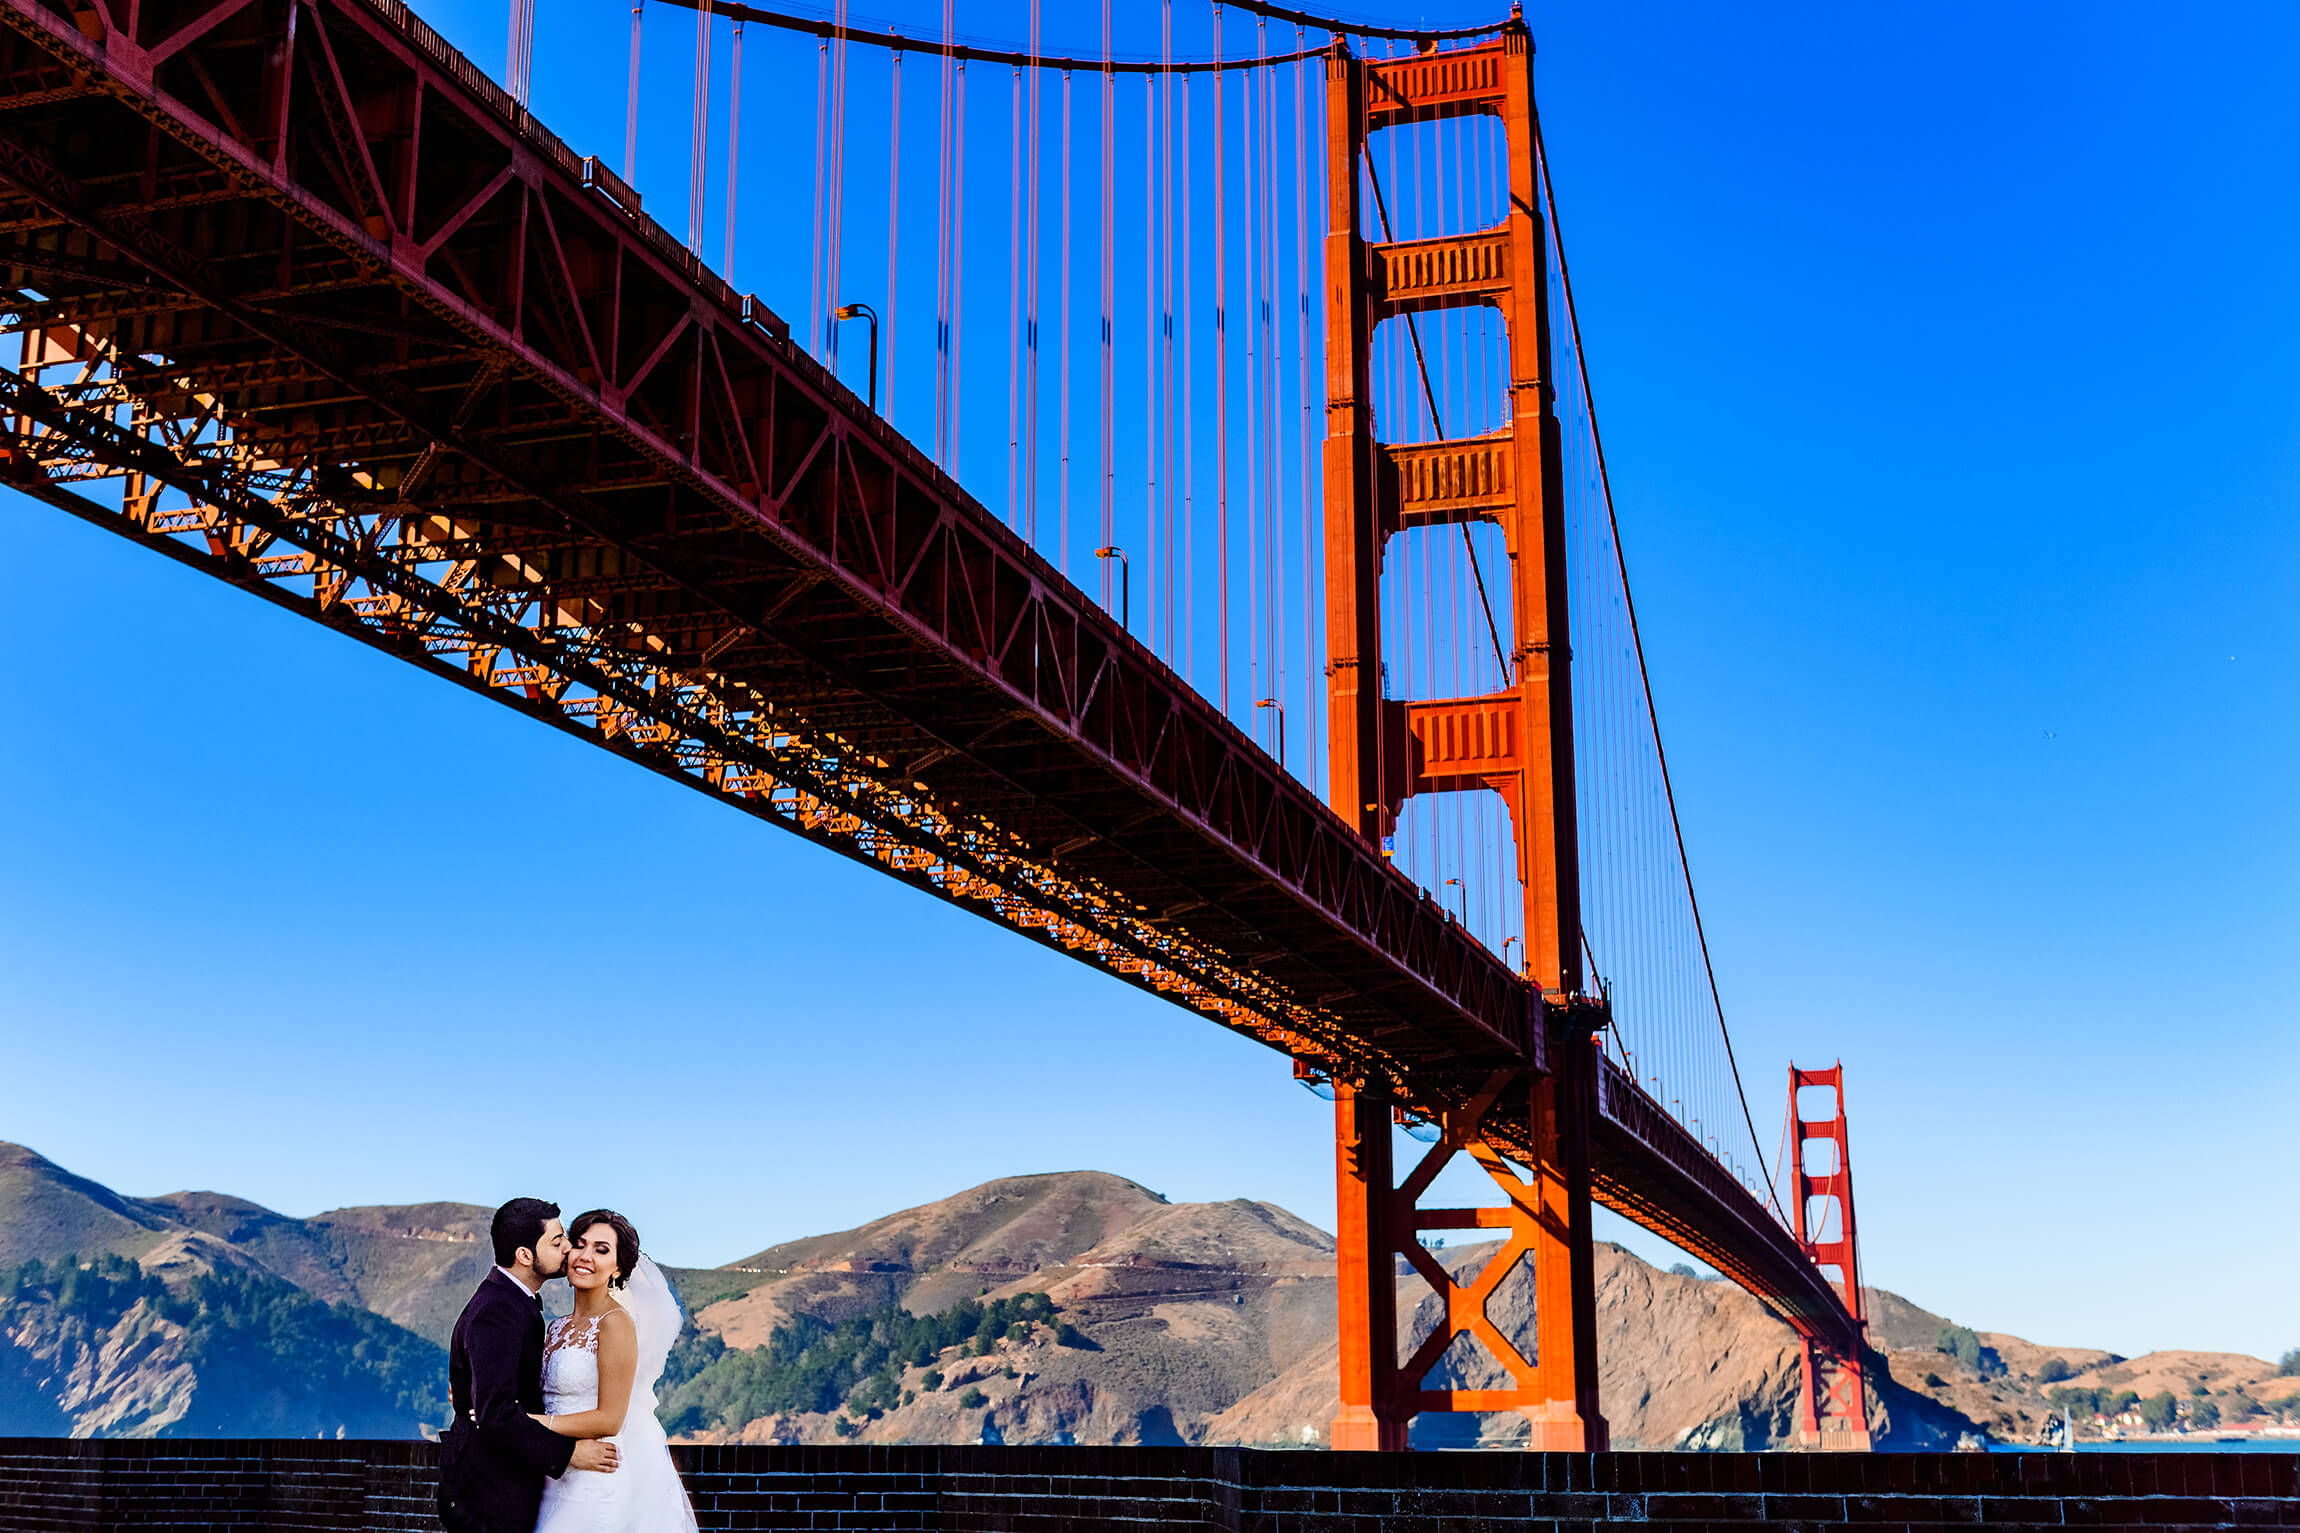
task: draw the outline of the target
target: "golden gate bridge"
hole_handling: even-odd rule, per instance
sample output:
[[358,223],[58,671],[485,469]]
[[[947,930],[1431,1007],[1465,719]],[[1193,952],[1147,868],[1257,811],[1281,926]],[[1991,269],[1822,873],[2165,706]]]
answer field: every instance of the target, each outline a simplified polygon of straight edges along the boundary
[[[505,89],[396,0],[0,0],[0,266],[14,355],[0,377],[9,486],[1072,955],[1278,1049],[1336,1108],[1342,1403],[1336,1447],[1401,1448],[1417,1411],[1524,1411],[1537,1448],[1601,1449],[1590,1206],[1624,1212],[1768,1300],[1805,1342],[1800,1432],[1811,1446],[1867,1448],[1863,1321],[1840,1070],[1793,1071],[1781,1140],[1763,1143],[1731,1050],[1646,674],[1520,16],[1444,31],[1366,26],[1248,0],[1120,17],[1029,14],[1020,46],[961,37],[950,0],[931,36],[708,0],[656,0],[654,27],[694,53],[693,88],[664,103],[641,84],[650,12],[633,5],[620,159],[577,153],[532,113],[537,13],[514,0]],[[668,133],[686,173],[684,239],[645,210],[639,152]],[[1401,1357],[1394,1281],[1402,1259],[1447,1300],[1437,1332]],[[1439,1170],[1466,1153],[1491,1176],[1498,1207],[1421,1208]],[[1499,1231],[1501,1254],[1460,1282],[1422,1246],[1428,1230]],[[1496,1288],[1528,1271],[1537,1297],[1531,1358],[1488,1318]],[[1456,1344],[1484,1347],[1512,1383],[1476,1391],[1430,1381]],[[743,197],[774,207],[775,238],[743,239]],[[746,78],[753,137],[814,149],[743,160]],[[1400,1181],[1395,1124],[1430,1146]],[[773,302],[732,284],[761,267]]]

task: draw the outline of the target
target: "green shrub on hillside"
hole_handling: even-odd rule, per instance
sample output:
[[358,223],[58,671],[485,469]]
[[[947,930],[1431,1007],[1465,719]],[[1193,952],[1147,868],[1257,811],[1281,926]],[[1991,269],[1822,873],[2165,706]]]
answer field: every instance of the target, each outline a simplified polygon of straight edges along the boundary
[[2067,1379],[2073,1376],[2074,1371],[2064,1359],[2053,1357],[2046,1360],[2039,1368],[2035,1376],[2037,1381],[2042,1384],[2048,1384]]
[[2284,1353],[2279,1361],[2277,1373],[2281,1376],[2289,1376],[2300,1375],[2300,1348],[2295,1348]]
[[[1005,1337],[1055,1322],[1056,1306],[1044,1294],[1035,1292],[985,1303],[969,1299],[931,1316],[917,1316],[892,1303],[833,1325],[803,1314],[777,1327],[764,1347],[740,1351],[723,1348],[662,1393],[661,1420],[672,1433],[690,1433],[708,1428],[732,1429],[764,1415],[834,1411],[845,1405],[873,1416],[895,1405],[902,1368],[931,1366],[949,1347],[983,1355]],[[940,1385],[939,1374],[929,1373],[930,1388]]]
[[969,1386],[961,1395],[958,1402],[963,1409],[977,1409],[986,1404],[987,1398],[979,1388]]
[[2178,1407],[2174,1396],[2166,1389],[2138,1403],[2143,1424],[2152,1431],[2161,1432],[2169,1430],[2177,1419]]
[[2071,1386],[2051,1389],[2046,1392],[2047,1404],[2056,1411],[2064,1410],[2081,1419],[2093,1416],[2113,1417],[2132,1407],[2139,1397],[2132,1390],[2096,1389]]
[[84,1267],[75,1255],[47,1265],[36,1259],[21,1264],[0,1280],[0,1300],[47,1303],[59,1317],[85,1322],[91,1329],[109,1329],[140,1301],[163,1299],[167,1292],[159,1280],[144,1273],[138,1264],[116,1255],[105,1255]]
[[190,1413],[172,1435],[298,1436],[333,1423],[355,1436],[377,1434],[380,1425],[355,1426],[359,1417],[402,1416],[409,1425],[446,1422],[447,1354],[435,1344],[363,1308],[323,1302],[287,1283],[260,1273],[218,1273],[200,1275],[160,1305],[161,1313],[183,1325],[191,1338],[186,1355],[201,1382]]
[[2004,1366],[1997,1352],[1983,1344],[1975,1331],[1960,1325],[1946,1325],[1941,1328],[1936,1338],[1936,1350],[1954,1357],[1965,1366],[1986,1377],[2004,1372]]

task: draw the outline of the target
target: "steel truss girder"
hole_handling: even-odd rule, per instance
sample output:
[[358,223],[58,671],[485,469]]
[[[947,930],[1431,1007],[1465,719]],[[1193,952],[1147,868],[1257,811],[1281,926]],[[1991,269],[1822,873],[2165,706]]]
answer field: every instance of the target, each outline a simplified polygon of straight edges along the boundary
[[[84,183],[45,148],[65,130],[36,116],[0,125],[0,172],[42,209],[183,292],[178,310],[119,324],[122,349],[163,358],[197,384],[210,361],[316,369],[404,433],[401,444],[286,429],[257,444],[272,456],[349,476],[371,459],[374,490],[431,453],[563,522],[576,537],[623,549],[661,573],[682,607],[603,618],[748,634],[723,656],[770,696],[799,686],[873,720],[876,741],[911,736],[905,759],[949,747],[936,787],[955,808],[998,801],[1000,824],[1040,856],[1063,844],[1065,875],[1109,889],[1136,875],[1161,888],[1146,908],[1200,912],[1159,930],[1226,974],[1254,968],[1281,1021],[1225,1017],[1312,1060],[1368,1068],[1400,1085],[1414,1066],[1535,1051],[1533,995],[1153,658],[778,335],[778,324],[600,191],[605,185],[403,11],[358,0],[229,0],[155,39],[136,0],[102,0],[86,29],[33,0],[7,0],[10,46],[57,56],[100,88],[68,107],[133,147]],[[234,278],[273,263],[201,259],[208,208],[154,214],[87,187],[143,164],[181,182],[183,163],[202,163],[241,193],[230,211],[243,253],[269,239],[280,257],[264,286],[291,289],[297,261],[339,285],[362,273],[387,314],[409,304],[483,369],[505,367],[497,392],[566,400],[591,423],[587,441],[517,446],[394,376],[409,339],[345,332],[249,299]],[[329,68],[296,64],[237,100],[167,92],[209,38],[287,46],[290,12]],[[434,196],[412,141],[428,131],[458,134],[457,182]],[[661,497],[606,496],[570,488],[645,463],[663,480]],[[354,462],[334,463],[297,436],[357,447]],[[742,572],[754,554],[779,567],[771,582]],[[1036,931],[1043,917],[1018,907],[1000,919]],[[338,129],[365,123],[358,157]]]
[[[391,542],[383,532],[402,507],[358,512],[313,493],[307,476],[259,461],[228,443],[188,440],[155,418],[130,431],[111,418],[136,398],[114,382],[67,390],[47,389],[18,373],[0,372],[0,412],[17,423],[5,455],[9,485],[568,731],[937,895],[1023,930],[1037,941],[1113,967],[1130,980],[1281,1044],[1316,1050],[1322,1024],[1243,974],[1227,974],[1183,938],[1151,928],[1108,894],[1019,857],[999,829],[946,817],[881,762],[859,757],[726,678],[677,676],[640,654],[497,610],[482,595],[421,574],[434,550]],[[128,485],[118,510],[63,487],[68,481],[99,475]],[[171,515],[156,506],[162,488],[184,501]]]

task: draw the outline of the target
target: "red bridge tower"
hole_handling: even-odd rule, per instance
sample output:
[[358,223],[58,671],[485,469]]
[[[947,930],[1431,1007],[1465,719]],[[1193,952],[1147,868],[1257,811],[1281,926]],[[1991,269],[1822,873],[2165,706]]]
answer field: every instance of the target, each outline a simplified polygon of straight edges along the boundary
[[[1529,33],[1514,17],[1493,42],[1392,60],[1359,60],[1338,42],[1327,63],[1327,432],[1324,449],[1331,806],[1372,842],[1389,834],[1408,795],[1493,789],[1509,806],[1524,895],[1527,1004],[1542,1014],[1535,1059],[1494,1063],[1466,1077],[1439,1125],[1443,1137],[1402,1186],[1393,1182],[1390,1102],[1380,1082],[1336,1080],[1341,1403],[1331,1442],[1336,1449],[1403,1449],[1411,1416],[1422,1410],[1523,1410],[1532,1421],[1534,1450],[1589,1451],[1607,1446],[1596,1376],[1589,1140],[1596,1064],[1582,984],[1562,492],[1550,360],[1547,249],[1537,177]],[[1477,520],[1500,527],[1510,563],[1511,651],[1507,689],[1480,697],[1395,702],[1383,696],[1379,575],[1388,540],[1405,530]],[[1370,384],[1371,342],[1380,323],[1428,310],[1480,304],[1498,308],[1508,326],[1510,425],[1486,435],[1410,445],[1377,442]],[[1481,112],[1501,118],[1507,145],[1508,216],[1488,229],[1391,244],[1364,239],[1361,165],[1372,130]],[[1446,1320],[1411,1360],[1397,1360],[1395,1256],[1403,1254],[1446,1300]],[[1536,1359],[1528,1362],[1486,1317],[1486,1302],[1510,1270],[1530,1258],[1538,1303]],[[1416,1202],[1444,1164],[1461,1151],[1479,1160],[1505,1194],[1502,1207],[1421,1211]],[[1505,1247],[1470,1284],[1457,1284],[1416,1238],[1423,1229],[1505,1229]],[[1470,1333],[1512,1376],[1511,1388],[1480,1391],[1424,1388],[1425,1376],[1457,1336]],[[1525,1107],[1534,1127],[1530,1181],[1520,1177],[1484,1138],[1485,1115],[1499,1103]]]
[[[1866,1327],[1865,1302],[1860,1284],[1841,1064],[1811,1072],[1791,1067],[1788,1114],[1795,1127],[1791,1176],[1797,1237],[1806,1254],[1836,1286],[1858,1331]],[[1857,1346],[1840,1355],[1834,1347],[1818,1346],[1809,1330],[1802,1338],[1803,1374],[1798,1423],[1798,1441],[1803,1447],[1863,1452],[1871,1450],[1861,1349]],[[1801,1089],[1827,1088],[1831,1104],[1825,1117],[1807,1118],[1798,1102]]]

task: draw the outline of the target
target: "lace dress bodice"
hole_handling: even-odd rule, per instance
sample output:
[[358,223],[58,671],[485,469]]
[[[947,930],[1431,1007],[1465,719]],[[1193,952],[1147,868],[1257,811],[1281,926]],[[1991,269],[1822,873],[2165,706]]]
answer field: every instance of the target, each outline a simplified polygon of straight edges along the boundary
[[543,1370],[543,1382],[546,1412],[555,1416],[597,1409],[599,1396],[598,1346],[600,1319],[583,1322],[571,1315],[551,1320],[547,1332]]
[[[632,1316],[641,1357],[627,1416],[613,1439],[622,1457],[614,1473],[569,1470],[546,1481],[536,1533],[696,1533],[696,1519],[669,1452],[665,1431],[655,1415],[655,1388],[665,1357],[682,1323],[674,1298],[653,1264],[645,1262],[632,1287],[641,1291],[642,1310]],[[598,1351],[602,1320],[580,1321],[571,1315],[549,1322],[543,1364],[545,1411],[558,1417],[599,1408],[600,1378]],[[648,1326],[653,1325],[654,1350],[648,1351]]]

